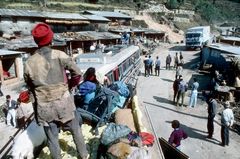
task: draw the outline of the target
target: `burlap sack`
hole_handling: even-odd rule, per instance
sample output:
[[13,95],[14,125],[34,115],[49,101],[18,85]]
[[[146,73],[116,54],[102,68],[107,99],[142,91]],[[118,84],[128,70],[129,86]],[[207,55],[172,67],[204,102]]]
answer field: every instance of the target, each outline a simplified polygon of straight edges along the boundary
[[115,118],[115,122],[116,124],[120,124],[128,126],[132,131],[136,132],[135,125],[134,126],[134,121],[132,113],[132,110],[130,109],[120,109],[116,111]]
[[125,143],[120,142],[118,143],[113,145],[109,148],[107,152],[114,156],[115,157],[117,157],[119,159],[126,159],[129,154],[131,154],[131,149],[130,145],[129,145]]

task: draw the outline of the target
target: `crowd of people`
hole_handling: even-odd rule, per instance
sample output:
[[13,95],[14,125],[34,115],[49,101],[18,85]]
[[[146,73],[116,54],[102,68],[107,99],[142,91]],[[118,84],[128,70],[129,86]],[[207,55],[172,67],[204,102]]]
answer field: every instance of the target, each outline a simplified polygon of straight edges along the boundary
[[145,77],[150,77],[148,76],[153,75],[153,68],[154,66],[155,74],[156,76],[160,76],[160,72],[161,62],[158,56],[156,58],[154,62],[150,54],[148,57],[146,54],[144,61],[143,60],[145,72]]
[[[190,98],[187,107],[192,108],[196,107],[197,105],[198,94],[199,84],[198,80],[195,76],[192,80],[194,80],[190,86],[183,78],[183,72],[184,60],[182,52],[176,52],[173,61],[170,52],[166,58],[166,70],[172,70],[172,67],[176,71],[175,75],[175,79],[173,83],[173,102],[177,107],[184,106],[184,101],[186,93],[189,89],[190,92]],[[234,118],[232,110],[230,108],[230,104],[227,100],[224,104],[224,109],[221,114],[221,141],[220,145],[223,146],[229,145],[229,129],[233,124]],[[207,106],[208,114],[207,126],[208,134],[206,137],[211,139],[213,137],[214,129],[214,119],[217,113],[217,109],[219,106],[215,96],[212,93],[206,100],[208,107]],[[187,133],[182,129],[180,127],[180,123],[177,119],[172,122],[172,128],[175,130],[171,134],[169,138],[169,143],[173,146],[180,150],[181,140],[188,137]],[[154,61],[150,55],[146,55],[143,61],[144,65],[144,74],[146,78],[153,74],[153,67],[155,70],[155,76],[160,76],[161,62],[158,55]],[[174,62],[172,65],[172,61]]]

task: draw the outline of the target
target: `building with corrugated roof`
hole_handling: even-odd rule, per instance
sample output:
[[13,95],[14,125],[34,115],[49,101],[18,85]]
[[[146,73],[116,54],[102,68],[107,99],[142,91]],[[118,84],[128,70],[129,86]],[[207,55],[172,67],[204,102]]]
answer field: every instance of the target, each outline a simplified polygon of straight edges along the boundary
[[109,31],[113,33],[122,34],[125,32],[129,33],[130,34],[132,35],[130,36],[146,37],[146,38],[154,40],[157,39],[161,41],[164,41],[165,33],[166,32],[161,31],[157,31],[152,29],[144,28],[124,28],[120,29],[110,29]]
[[68,47],[68,51],[69,53],[73,53],[77,51],[75,50],[82,49],[83,53],[91,51],[90,50],[90,46],[94,43],[107,45],[112,44],[110,45],[118,44],[120,41],[121,36],[119,35],[108,32],[104,32],[88,31],[85,31],[81,32],[71,32],[59,34],[55,35],[60,39],[62,39],[66,41]]
[[128,15],[118,12],[104,11],[97,11],[87,10],[82,13],[86,15],[88,14],[91,15],[96,15],[104,17],[108,19],[113,23],[115,24],[116,23],[119,25],[131,25],[131,23],[132,17]]
[[94,27],[98,25],[102,27],[100,28],[104,28],[108,29],[107,27],[109,20],[106,18],[97,15],[91,16],[85,16],[78,13],[73,13],[51,12],[46,12],[29,10],[9,9],[0,9],[0,34],[23,35],[30,35],[30,32],[35,24],[39,22],[44,22],[50,25],[52,28],[54,32],[58,33],[70,31],[86,31],[90,30],[94,31],[97,29]]
[[232,45],[235,46],[240,46],[240,37],[230,36],[222,36],[219,38],[219,42]]
[[233,46],[225,44],[217,43],[214,44],[206,46],[202,49],[202,56],[201,60],[202,64],[209,64],[213,65],[214,69],[221,70],[227,70],[225,69],[229,68],[229,63],[233,57],[240,57],[240,47],[238,46]]

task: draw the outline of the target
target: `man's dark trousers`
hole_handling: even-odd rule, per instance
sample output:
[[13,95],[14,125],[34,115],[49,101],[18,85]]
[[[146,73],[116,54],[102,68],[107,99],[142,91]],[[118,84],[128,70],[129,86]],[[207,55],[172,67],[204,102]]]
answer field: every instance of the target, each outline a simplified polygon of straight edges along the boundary
[[208,137],[210,137],[211,138],[213,134],[214,130],[214,117],[216,116],[208,116],[207,128],[208,130]]
[[222,125],[221,128],[221,134],[222,144],[223,146],[228,145],[229,145],[229,127],[224,125]]

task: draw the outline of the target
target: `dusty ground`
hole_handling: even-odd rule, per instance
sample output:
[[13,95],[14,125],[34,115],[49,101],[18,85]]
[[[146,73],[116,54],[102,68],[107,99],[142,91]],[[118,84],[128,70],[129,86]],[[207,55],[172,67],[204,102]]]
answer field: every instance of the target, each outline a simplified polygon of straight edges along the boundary
[[145,20],[146,24],[148,25],[149,29],[153,29],[158,31],[162,31],[166,32],[167,36],[168,34],[169,40],[170,41],[174,43],[178,42],[180,43],[184,38],[184,36],[180,34],[173,32],[173,30],[167,25],[160,24],[153,20],[152,17],[145,13],[142,15],[138,15],[134,16],[134,19],[139,20]]
[[[5,145],[10,138],[10,136],[14,135],[14,134],[18,129],[11,127],[13,126],[8,126],[3,122],[5,121],[0,120],[0,149]],[[15,85],[9,86],[4,86],[2,87],[2,91],[4,94],[4,96],[2,97],[0,97],[0,112],[1,110],[1,105],[5,103],[6,99],[5,96],[10,94],[13,100],[17,100],[19,93],[19,92],[21,88]],[[30,116],[32,112],[33,112],[31,103],[27,104],[22,104],[23,112],[26,116]],[[1,159],[1,155],[0,153],[0,157]]]
[[[172,131],[170,122],[175,119],[180,121],[182,128],[186,131],[189,136],[186,140],[182,141],[182,151],[188,155],[191,159],[201,159],[205,158],[207,159],[224,158],[239,159],[240,154],[239,149],[240,136],[236,133],[230,130],[230,145],[225,147],[218,145],[221,141],[220,134],[220,115],[216,115],[214,124],[215,128],[213,139],[207,139],[207,113],[205,101],[198,99],[198,104],[196,108],[187,108],[186,105],[188,105],[189,99],[188,94],[189,96],[190,91],[187,92],[187,96],[185,99],[185,107],[176,107],[172,102],[173,95],[172,86],[175,75],[175,70],[165,70],[165,59],[169,51],[173,58],[174,53],[183,49],[183,47],[179,46],[171,47],[166,44],[157,48],[152,56],[154,60],[157,55],[158,55],[162,61],[160,77],[155,76],[145,77],[141,75],[138,82],[138,93],[139,103],[141,106],[143,113],[149,112],[153,127],[158,137],[164,137],[167,141]],[[185,81],[189,81],[194,76],[200,80],[200,86],[203,90],[209,80],[206,76],[198,74],[196,71],[196,66],[198,63],[198,51],[182,51],[185,63],[184,70],[184,75],[183,77]],[[149,119],[144,119],[145,124],[151,128],[151,124],[149,124]],[[219,111],[221,109],[219,105]]]

